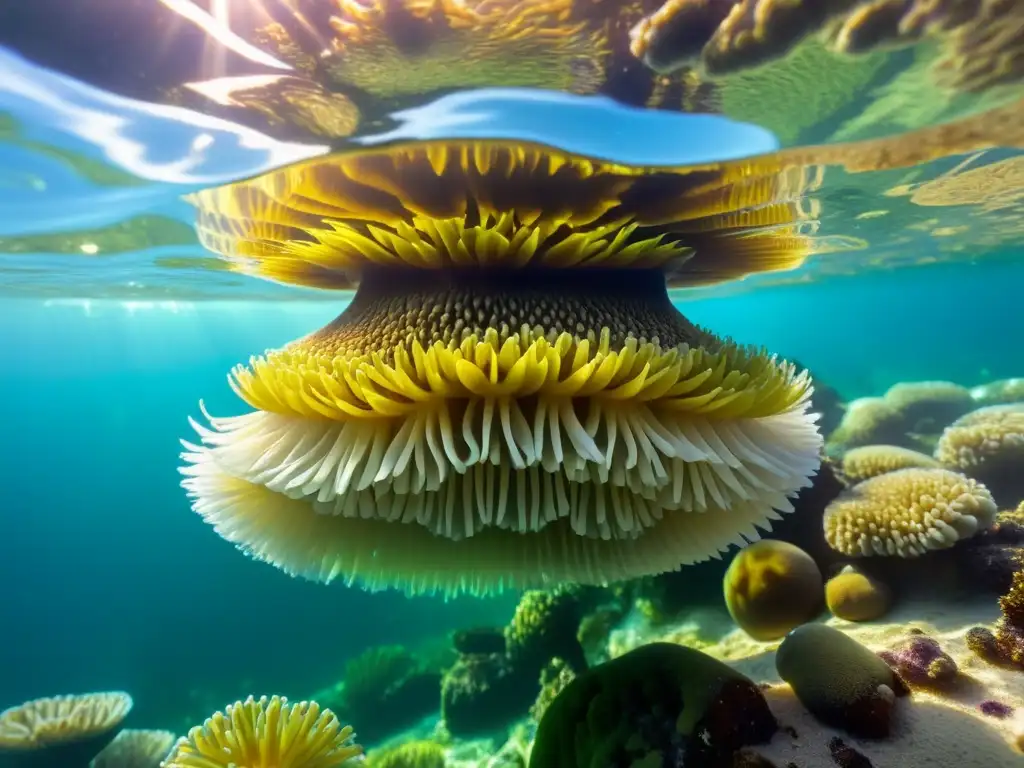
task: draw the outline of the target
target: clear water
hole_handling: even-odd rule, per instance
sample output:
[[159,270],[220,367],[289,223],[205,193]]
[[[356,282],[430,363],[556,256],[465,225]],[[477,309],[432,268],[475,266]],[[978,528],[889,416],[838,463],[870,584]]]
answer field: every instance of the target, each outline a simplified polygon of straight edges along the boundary
[[[374,36],[336,56],[335,81],[314,83],[363,109],[347,131],[312,130],[278,88],[311,88],[313,78],[260,36],[278,4],[178,1],[15,5],[0,1],[0,421],[7,428],[0,452],[0,585],[0,709],[55,694],[124,689],[135,698],[129,728],[167,728],[179,736],[234,700],[264,693],[333,701],[347,662],[368,649],[400,643],[433,670],[453,665],[452,632],[508,624],[521,594],[434,598],[301,580],[237,552],[192,512],[180,486],[180,444],[200,400],[216,415],[245,411],[224,380],[230,368],[329,324],[350,301],[353,292],[315,289],[258,278],[247,262],[202,247],[190,194],[344,154],[437,140],[499,140],[540,144],[578,156],[647,169],[752,167],[766,179],[793,173],[800,189],[749,207],[792,201],[810,256],[797,266],[710,285],[673,287],[669,296],[688,319],[717,333],[800,361],[845,401],[880,395],[896,383],[941,380],[968,387],[1024,375],[1021,353],[1024,213],[1024,104],[1019,78],[975,89],[937,88],[927,73],[946,54],[933,42],[834,59],[815,38],[760,69],[710,80],[720,90],[712,111],[694,94],[673,102],[622,98],[627,91],[579,85],[595,54],[579,47],[547,49],[545,33],[567,22],[556,15],[535,30],[538,49],[505,40],[510,58],[490,61],[463,29],[432,39],[438,58],[389,49]],[[710,567],[693,566],[693,598],[672,616],[651,622],[640,597],[613,635],[622,646],[670,636],[695,623],[710,638],[722,620],[721,569],[733,552]],[[429,736],[444,745],[450,766],[517,765],[492,761],[517,721],[494,728],[483,741],[442,734],[433,711],[370,735],[369,745]],[[925,592],[890,619],[894,625],[934,619],[936,595]],[[864,750],[878,765],[938,763],[932,754]],[[1012,765],[1019,717],[993,735],[1005,749],[989,765]],[[997,619],[996,595],[971,595],[963,615]],[[1000,680],[993,691],[1024,706],[1024,682]],[[961,640],[971,619],[956,622],[957,607],[935,619]],[[1010,4],[1005,24],[1024,30],[1024,8]],[[304,0],[301,9],[313,26],[324,9]],[[565,56],[576,79],[559,79]],[[379,7],[368,0],[337,7]]]

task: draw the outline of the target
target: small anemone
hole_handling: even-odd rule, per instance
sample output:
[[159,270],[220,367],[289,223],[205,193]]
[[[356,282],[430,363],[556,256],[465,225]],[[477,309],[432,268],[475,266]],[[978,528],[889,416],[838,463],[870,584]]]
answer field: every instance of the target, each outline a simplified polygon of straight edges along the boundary
[[118,734],[116,738],[102,750],[92,763],[91,768],[157,768],[177,741],[177,737],[172,731],[160,730],[126,729]]
[[998,510],[990,492],[976,481],[949,470],[909,468],[874,477],[850,488],[828,505],[824,517],[824,528],[827,542],[835,550],[850,556],[885,556],[916,557],[930,550],[949,548],[961,539],[970,537],[992,524]]
[[78,695],[67,695],[37,699],[0,712],[0,755],[12,756],[16,764],[32,765],[43,762],[55,764],[85,765],[113,740],[133,705],[130,695],[123,692],[104,692]]
[[362,747],[350,743],[354,732],[351,726],[342,727],[337,718],[330,710],[320,708],[316,702],[301,702],[290,705],[285,697],[263,695],[259,700],[250,695],[244,702],[238,701],[208,718],[202,726],[192,727],[187,737],[180,739],[162,764],[160,768],[329,768],[345,764],[363,753]]
[[910,449],[888,445],[867,445],[852,449],[843,455],[842,471],[847,480],[855,483],[896,470],[910,468],[937,468],[941,466],[937,460],[925,454]]

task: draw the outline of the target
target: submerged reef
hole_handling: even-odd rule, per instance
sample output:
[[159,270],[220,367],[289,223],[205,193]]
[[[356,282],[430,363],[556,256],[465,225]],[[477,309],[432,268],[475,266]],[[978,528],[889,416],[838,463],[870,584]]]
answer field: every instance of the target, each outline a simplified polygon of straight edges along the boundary
[[563,768],[568,765],[683,765],[709,768],[730,764],[732,757],[744,746],[768,742],[779,727],[757,685],[723,663],[695,650],[667,643],[652,643],[598,666],[572,680],[548,706],[538,726],[530,764],[531,768]]
[[37,699],[0,712],[0,763],[13,768],[44,768],[48,766],[86,766],[110,744],[122,729],[124,720],[132,709],[133,699],[126,692],[104,692],[76,695],[65,695]]
[[899,676],[907,685],[928,688],[950,688],[959,678],[959,670],[955,660],[944,651],[938,641],[918,631],[888,650],[880,652],[879,655]]
[[342,717],[353,720],[368,712],[374,713],[372,720],[362,724],[359,737],[368,743],[373,743],[388,735],[403,730],[430,713],[437,712],[440,705],[442,671],[432,668],[408,649],[400,645],[385,645],[370,648],[346,662],[340,691],[328,699],[320,698]]
[[[790,202],[806,182],[751,168],[735,179],[720,172],[622,166],[529,143],[502,141],[431,141],[336,154],[193,195],[202,243],[265,279],[357,292],[348,307],[328,326],[231,372],[231,385],[252,410],[243,416],[194,422],[199,442],[185,444],[183,482],[197,514],[243,551],[292,573],[323,582],[339,578],[373,589],[396,587],[408,592],[477,593],[575,583],[594,585],[677,570],[752,541],[793,508],[792,498],[812,481],[822,444],[808,374],[760,349],[745,347],[693,325],[671,304],[667,287],[711,283],[802,263],[810,251],[796,202],[765,205],[784,183]],[[739,238],[732,227],[756,210]]]

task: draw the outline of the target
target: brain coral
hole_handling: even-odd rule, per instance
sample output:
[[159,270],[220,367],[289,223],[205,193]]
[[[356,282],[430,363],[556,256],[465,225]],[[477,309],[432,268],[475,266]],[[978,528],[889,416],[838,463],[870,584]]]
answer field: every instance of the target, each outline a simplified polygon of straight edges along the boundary
[[569,582],[595,584],[678,569],[754,540],[786,511],[818,467],[821,438],[810,409],[811,377],[763,350],[743,347],[694,326],[671,303],[666,289],[802,264],[811,246],[796,228],[801,188],[794,179],[762,178],[754,167],[735,179],[718,172],[623,166],[516,142],[454,141],[396,145],[337,154],[194,195],[201,242],[253,275],[293,284],[357,291],[339,317],[322,329],[233,370],[230,384],[252,411],[195,425],[199,440],[185,445],[183,474],[194,511],[242,551],[295,575],[326,582],[338,578],[374,589],[397,587],[409,592],[480,593]]
[[930,550],[952,547],[959,539],[972,536],[992,523],[997,512],[996,504],[987,488],[971,479],[950,470],[909,468],[874,477],[856,485],[841,494],[825,509],[824,526],[826,540],[833,549],[851,556],[896,555],[903,557],[919,556]]
[[0,761],[11,754],[38,756],[40,763],[56,765],[86,765],[114,739],[133,705],[131,697],[122,691],[50,697],[34,700],[0,713]]
[[1024,458],[1024,404],[1004,404],[980,408],[958,419],[944,431],[936,447],[935,457],[944,464],[969,473],[991,462]]
[[840,424],[828,437],[828,449],[830,454],[837,454],[854,447],[873,444],[899,444],[905,440],[905,421],[902,414],[882,398],[870,397],[853,400],[849,403]]
[[911,468],[936,468],[941,466],[940,462],[925,454],[910,449],[889,445],[868,445],[851,449],[843,455],[842,470],[847,480],[856,483],[873,477],[900,469]]
[[973,408],[974,403],[970,390],[957,384],[946,381],[899,382],[888,389],[884,396],[886,402],[902,414],[908,431],[921,432],[937,432],[947,425]]
[[117,736],[92,762],[91,768],[157,768],[178,739],[173,732],[162,730],[149,730],[127,729],[120,732]]

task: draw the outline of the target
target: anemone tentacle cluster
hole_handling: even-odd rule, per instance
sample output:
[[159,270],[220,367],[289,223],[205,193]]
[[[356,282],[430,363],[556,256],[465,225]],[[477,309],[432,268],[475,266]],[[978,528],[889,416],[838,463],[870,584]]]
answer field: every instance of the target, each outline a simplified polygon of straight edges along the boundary
[[759,349],[743,347],[692,325],[669,301],[665,283],[692,284],[797,265],[808,255],[806,180],[782,174],[637,168],[582,158],[531,145],[476,141],[427,143],[334,156],[193,196],[203,244],[268,279],[329,288],[359,288],[337,320],[305,338],[235,368],[229,382],[253,412],[194,424],[200,440],[186,445],[185,486],[196,510],[228,540],[293,574],[326,581],[339,577],[374,588],[396,586],[412,591],[479,592],[568,581],[594,583],[671,570],[758,538],[817,469],[821,442],[810,407],[809,375]]

